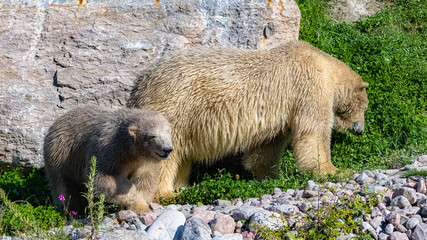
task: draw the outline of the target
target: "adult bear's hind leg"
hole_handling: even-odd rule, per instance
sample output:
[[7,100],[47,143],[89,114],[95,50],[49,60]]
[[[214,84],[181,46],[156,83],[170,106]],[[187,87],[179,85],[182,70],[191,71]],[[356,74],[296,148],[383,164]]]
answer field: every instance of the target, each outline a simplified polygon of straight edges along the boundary
[[280,160],[283,154],[289,143],[289,137],[282,133],[271,141],[257,146],[250,149],[244,155],[242,159],[243,166],[248,170],[253,172],[257,180],[261,180],[266,177],[277,178],[280,165]]

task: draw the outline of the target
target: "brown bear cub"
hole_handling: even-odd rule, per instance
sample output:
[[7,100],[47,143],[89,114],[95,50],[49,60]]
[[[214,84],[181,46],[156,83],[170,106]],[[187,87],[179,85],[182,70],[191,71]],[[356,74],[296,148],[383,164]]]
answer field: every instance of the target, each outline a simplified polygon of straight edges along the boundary
[[[172,151],[171,130],[170,122],[161,114],[151,110],[119,108],[115,109],[109,109],[93,107],[76,108],[66,113],[56,120],[50,128],[45,138],[44,147],[44,156],[46,176],[52,189],[52,196],[55,204],[59,206],[66,204],[69,210],[83,214],[87,203],[80,193],[87,191],[84,185],[88,180],[92,155],[97,158],[95,181],[95,187],[96,191],[105,195],[105,201],[122,205],[136,212],[141,213],[149,210],[148,205],[153,199],[159,180],[160,162],[168,157]],[[61,193],[66,199],[58,199]]]

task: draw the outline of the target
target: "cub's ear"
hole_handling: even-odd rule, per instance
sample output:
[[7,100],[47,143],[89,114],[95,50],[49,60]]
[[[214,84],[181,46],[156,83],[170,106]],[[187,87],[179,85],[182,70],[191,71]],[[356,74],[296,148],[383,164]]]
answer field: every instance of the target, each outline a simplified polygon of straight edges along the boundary
[[166,118],[172,126],[177,122],[177,118],[174,116],[166,116]]
[[136,139],[138,130],[139,130],[139,127],[136,125],[130,125],[128,128],[129,135],[134,139]]

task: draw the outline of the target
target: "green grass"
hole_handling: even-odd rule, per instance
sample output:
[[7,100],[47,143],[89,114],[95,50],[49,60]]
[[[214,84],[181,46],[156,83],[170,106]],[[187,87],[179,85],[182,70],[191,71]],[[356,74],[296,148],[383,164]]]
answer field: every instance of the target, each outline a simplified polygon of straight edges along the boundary
[[[67,239],[71,238],[61,231],[48,231],[54,228],[62,229],[68,219],[72,221],[74,227],[82,226],[74,219],[75,213],[64,204],[63,209],[59,209],[51,204],[50,201],[45,201],[45,204],[40,204],[44,199],[48,200],[49,189],[42,169],[33,169],[30,171],[19,167],[10,171],[4,172],[0,177],[0,236],[5,234],[10,236],[21,235],[26,239],[35,234],[38,238],[47,239]],[[96,157],[92,157],[90,172],[86,186],[87,192],[82,194],[88,201],[88,205],[85,210],[89,219],[89,223],[92,228],[89,238],[96,239],[99,231],[99,226],[102,220],[104,212],[104,194],[98,195],[94,186],[96,163]],[[26,199],[25,201],[18,199]]]
[[403,174],[402,173],[402,177],[406,177],[404,178],[411,176],[416,176],[414,175],[418,176],[425,177],[427,176],[427,170],[422,170],[420,171],[415,169],[411,169],[407,171]]
[[325,17],[316,22],[312,16],[322,15],[322,9],[315,9],[305,8],[304,4],[314,4],[318,1],[300,1],[300,6],[303,16],[301,38],[343,61],[361,75],[364,80],[370,83],[368,90],[369,108],[365,117],[366,127],[364,136],[356,136],[349,133],[338,133],[334,132],[332,140],[332,155],[334,164],[342,167],[356,169],[387,167],[392,163],[396,161],[406,162],[416,155],[427,152],[427,119],[426,115],[427,103],[427,84],[426,80],[427,72],[427,43],[426,39],[427,9],[425,1],[412,0],[403,2],[399,1],[394,2],[393,6],[370,18],[358,22],[353,25],[331,22]]
[[[426,33],[427,15],[427,4],[421,0],[398,1],[393,2],[392,6],[369,18],[352,24],[339,23],[331,19],[325,12],[328,2],[321,0],[296,1],[302,13],[300,39],[304,40],[346,63],[371,85],[368,89],[369,107],[365,115],[365,134],[360,136],[351,133],[333,131],[331,148],[333,164],[342,169],[352,169],[357,171],[368,169],[389,168],[395,165],[404,165],[412,161],[416,156],[427,153],[427,58],[427,37]],[[178,201],[210,203],[212,198],[210,194],[217,189],[227,189],[218,193],[222,198],[231,199],[244,189],[248,191],[247,197],[257,197],[275,187],[287,188],[303,186],[309,178],[315,179],[312,175],[300,172],[295,166],[292,151],[287,151],[282,158],[280,179],[257,183],[253,180],[235,180],[231,177],[201,178],[204,174],[196,170],[193,175],[199,176],[194,184],[181,192],[182,197],[178,197]],[[226,183],[232,185],[230,189],[221,187]],[[222,163],[210,169],[222,168]],[[262,190],[250,191],[254,187]],[[239,174],[234,168],[231,172]],[[205,197],[200,196],[205,192]]]

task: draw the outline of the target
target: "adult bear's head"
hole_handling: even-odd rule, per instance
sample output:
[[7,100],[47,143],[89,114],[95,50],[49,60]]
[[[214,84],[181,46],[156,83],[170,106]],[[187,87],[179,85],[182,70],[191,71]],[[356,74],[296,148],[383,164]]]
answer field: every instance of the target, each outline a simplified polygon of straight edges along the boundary
[[364,82],[360,76],[349,67],[343,63],[344,66],[339,70],[342,70],[336,72],[336,90],[334,100],[334,126],[340,130],[352,130],[357,133],[362,134],[364,131],[364,114],[368,107],[368,99],[366,89],[369,85],[368,83]]

